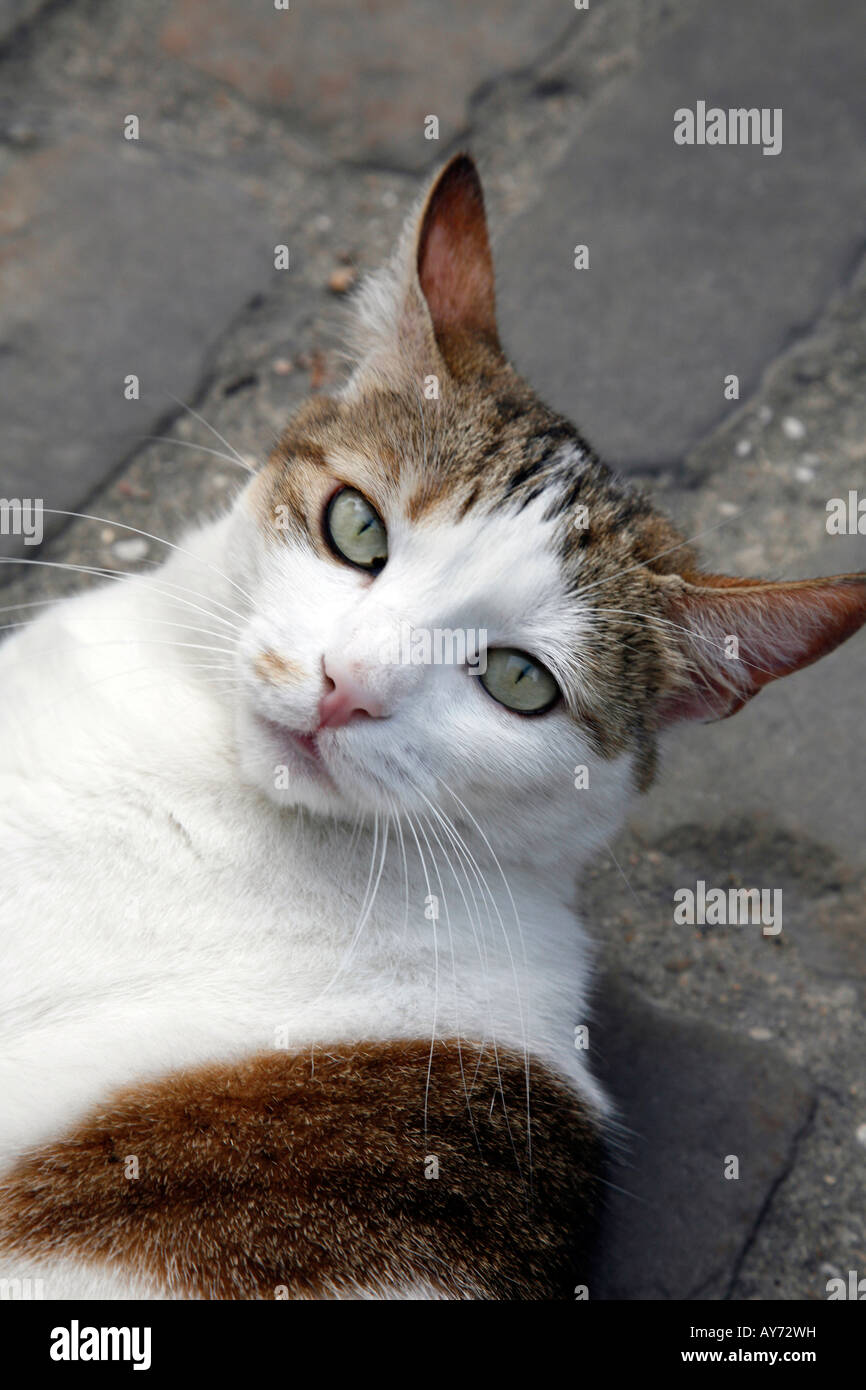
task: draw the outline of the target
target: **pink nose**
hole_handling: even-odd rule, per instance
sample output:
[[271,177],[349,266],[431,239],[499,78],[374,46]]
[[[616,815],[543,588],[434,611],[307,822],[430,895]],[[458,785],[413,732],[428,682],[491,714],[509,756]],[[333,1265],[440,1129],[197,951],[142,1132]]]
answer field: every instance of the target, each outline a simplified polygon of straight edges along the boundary
[[335,728],[344,726],[357,717],[382,717],[384,712],[380,703],[364,686],[359,679],[348,672],[341,671],[331,675],[325,666],[325,676],[331,685],[319,704],[319,728]]

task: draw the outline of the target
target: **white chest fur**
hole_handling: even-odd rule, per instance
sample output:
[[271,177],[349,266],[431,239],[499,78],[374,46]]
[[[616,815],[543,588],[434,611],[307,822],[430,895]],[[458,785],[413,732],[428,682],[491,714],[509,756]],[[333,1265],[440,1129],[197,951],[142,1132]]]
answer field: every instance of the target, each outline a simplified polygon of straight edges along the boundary
[[600,1100],[573,1044],[574,1025],[582,1022],[587,981],[586,948],[564,892],[526,872],[508,873],[508,888],[480,838],[469,841],[474,862],[455,846],[444,826],[350,825],[275,806],[238,779],[230,704],[199,666],[206,654],[172,641],[207,644],[216,639],[152,626],[179,606],[152,586],[118,583],[60,606],[0,650],[0,852],[3,864],[0,941],[0,1158],[61,1130],[112,1088],[176,1067],[277,1047],[298,1048],[354,1039],[460,1036],[521,1048],[548,1060]]

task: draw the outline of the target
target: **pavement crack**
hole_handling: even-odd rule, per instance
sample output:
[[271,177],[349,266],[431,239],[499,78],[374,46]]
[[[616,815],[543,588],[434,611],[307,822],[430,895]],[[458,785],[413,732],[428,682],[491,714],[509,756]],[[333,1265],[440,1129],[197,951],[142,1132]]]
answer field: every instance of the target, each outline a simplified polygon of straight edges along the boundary
[[787,1159],[782,1169],[772,1181],[737,1257],[726,1289],[721,1297],[723,1301],[733,1300],[734,1290],[746,1260],[754,1246],[763,1223],[771,1208],[777,1193],[793,1170],[803,1141],[811,1131],[819,1108],[819,1097],[814,1095],[807,1116],[792,1138]]
[[724,1270],[717,1269],[712,1271],[695,1286],[678,1297],[685,1301],[693,1301],[701,1299],[706,1291],[714,1286],[717,1282],[722,1280],[724,1276]]

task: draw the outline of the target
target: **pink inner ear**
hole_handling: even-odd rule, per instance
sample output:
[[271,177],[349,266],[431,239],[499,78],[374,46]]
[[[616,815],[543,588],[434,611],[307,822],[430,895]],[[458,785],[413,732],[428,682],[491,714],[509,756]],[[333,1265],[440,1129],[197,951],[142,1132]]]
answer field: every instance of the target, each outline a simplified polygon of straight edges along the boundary
[[[663,699],[659,711],[662,724],[684,719],[714,720],[732,715],[769,682],[808,666],[846,640],[866,621],[866,576],[849,575],[809,581],[763,583],[734,580],[721,576],[691,576],[686,588],[671,598],[671,617],[693,635],[683,639],[692,669],[689,682]],[[738,638],[738,659],[727,657],[724,645],[729,637]]]
[[478,334],[498,344],[495,314],[494,272],[487,231],[482,189],[474,164],[467,156],[457,156],[445,170],[431,193],[424,215],[418,243],[418,276],[437,335],[460,333]]

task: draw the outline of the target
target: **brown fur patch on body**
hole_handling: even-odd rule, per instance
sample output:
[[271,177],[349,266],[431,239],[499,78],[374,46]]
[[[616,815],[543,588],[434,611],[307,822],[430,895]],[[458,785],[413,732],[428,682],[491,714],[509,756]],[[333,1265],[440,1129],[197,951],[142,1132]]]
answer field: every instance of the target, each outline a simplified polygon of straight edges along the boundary
[[[65,1137],[23,1158],[0,1186],[0,1252],[41,1258],[72,1257],[150,1276],[175,1297],[270,1299],[286,1288],[290,1298],[316,1298],[429,1284],[448,1297],[544,1299],[570,1296],[574,1283],[583,1280],[598,1199],[601,1144],[592,1114],[562,1080],[538,1062],[530,1063],[532,1180],[527,1171],[526,1072],[522,1054],[451,1041],[436,1045],[427,1089],[429,1043],[422,1040],[332,1047],[298,1055],[264,1054],[240,1063],[202,1067],[121,1092]],[[132,1154],[139,1159],[139,1178],[126,1179],[123,1161]],[[438,1178],[424,1176],[429,1155],[438,1159]]]

